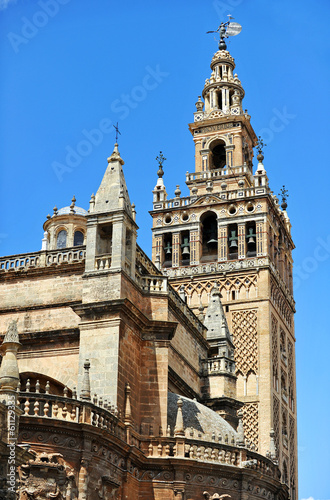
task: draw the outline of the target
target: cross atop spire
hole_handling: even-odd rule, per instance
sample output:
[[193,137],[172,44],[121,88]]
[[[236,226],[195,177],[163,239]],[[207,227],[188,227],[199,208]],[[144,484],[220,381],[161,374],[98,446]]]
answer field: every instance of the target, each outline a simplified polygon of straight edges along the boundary
[[119,132],[118,121],[117,124],[112,126],[115,128],[116,134],[116,145],[118,142],[118,134],[121,135],[121,134],[120,130]]

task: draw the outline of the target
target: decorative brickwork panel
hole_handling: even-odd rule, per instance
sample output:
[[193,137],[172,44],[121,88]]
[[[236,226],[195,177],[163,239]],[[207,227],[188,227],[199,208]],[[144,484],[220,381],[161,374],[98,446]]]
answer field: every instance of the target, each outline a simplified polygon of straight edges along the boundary
[[258,433],[259,429],[258,422],[258,403],[246,403],[243,407],[243,422],[244,432],[246,440],[253,444],[256,450],[258,450]]
[[286,297],[280,289],[276,282],[271,278],[271,300],[275,308],[288,325],[290,326],[292,325],[293,313],[291,308]]
[[279,457],[280,441],[280,403],[276,396],[274,394],[273,397],[273,423],[274,437],[277,456]]
[[173,255],[172,259],[172,263],[173,267],[177,267],[179,266],[180,246],[180,234],[178,233],[174,233],[172,237],[173,237],[172,242],[173,247],[172,248]]
[[199,260],[199,253],[197,248],[198,244],[198,232],[196,231],[190,231],[190,264],[196,264]]
[[249,372],[251,372],[257,375],[258,373],[258,353],[257,330],[257,310],[251,310],[233,311],[232,316],[232,331],[235,348],[235,355],[236,371],[242,373],[243,376],[247,376]]
[[[237,276],[220,280],[216,278],[212,279],[203,279],[191,281],[191,280],[185,283],[171,283],[172,287],[178,292],[183,284],[188,299],[188,306],[200,305],[200,298],[204,295],[210,296],[210,293],[215,283],[217,283],[223,300],[230,301],[232,296],[232,292],[235,291],[235,296],[244,299],[257,297],[258,276],[255,273],[247,276]],[[208,305],[208,299],[207,303],[203,303],[204,307]],[[216,270],[215,264],[213,271]]]
[[294,500],[295,496],[296,486],[295,482],[296,480],[296,471],[295,448],[295,423],[294,419],[290,416],[289,421],[289,442],[290,464],[289,468],[290,478],[290,482],[291,498]]
[[257,246],[257,256],[262,256],[263,254],[263,224],[264,223],[260,222],[256,224],[256,228]]
[[295,377],[294,376],[294,357],[293,346],[292,342],[288,339],[288,388],[289,402],[289,406],[292,411],[295,411],[295,404],[294,397],[295,393],[294,382]]
[[239,224],[238,227],[238,258],[245,258],[245,224]]
[[278,346],[278,322],[274,315],[271,315],[271,322],[272,344],[272,355],[273,377],[273,386],[276,391],[278,391],[278,383],[279,369]]
[[218,234],[219,232],[219,238],[218,253],[218,257],[220,261],[224,261],[227,260],[227,227],[219,227]]

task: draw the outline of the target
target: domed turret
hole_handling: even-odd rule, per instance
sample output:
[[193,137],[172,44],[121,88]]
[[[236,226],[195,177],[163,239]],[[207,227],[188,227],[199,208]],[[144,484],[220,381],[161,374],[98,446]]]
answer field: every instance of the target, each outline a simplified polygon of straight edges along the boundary
[[75,205],[76,200],[73,196],[71,205],[62,208],[58,210],[55,206],[53,216],[48,215],[46,221],[43,226],[44,232],[44,237],[42,241],[42,250],[52,250],[78,246],[85,244],[86,226],[86,219],[87,211],[84,209]]

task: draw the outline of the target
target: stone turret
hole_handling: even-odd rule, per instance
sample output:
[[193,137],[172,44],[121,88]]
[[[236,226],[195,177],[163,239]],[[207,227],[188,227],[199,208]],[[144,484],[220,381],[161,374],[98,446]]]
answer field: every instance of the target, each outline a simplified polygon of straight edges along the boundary
[[92,195],[89,212],[87,219],[86,258],[86,273],[117,271],[125,271],[131,278],[135,279],[136,230],[135,215],[129,197],[122,166],[124,162],[121,157],[116,143],[112,154],[108,159],[108,165],[101,183],[96,195]]
[[206,337],[210,345],[210,355],[208,361],[209,389],[211,398],[228,397],[236,399],[236,381],[234,355],[234,346],[221,301],[221,295],[217,283],[215,283],[211,293],[210,301],[205,316],[204,325],[208,328]]

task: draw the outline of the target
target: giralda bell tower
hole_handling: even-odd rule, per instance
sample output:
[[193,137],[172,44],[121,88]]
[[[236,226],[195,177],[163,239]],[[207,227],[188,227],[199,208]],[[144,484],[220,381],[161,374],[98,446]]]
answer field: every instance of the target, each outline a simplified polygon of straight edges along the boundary
[[[204,320],[213,287],[217,284],[234,345],[237,382],[237,399],[243,402],[243,418],[245,435],[252,447],[265,454],[269,448],[270,435],[274,437],[282,478],[291,488],[291,498],[296,498],[297,478],[297,454],[294,315],[295,309],[292,285],[292,252],[294,245],[291,236],[291,224],[287,214],[286,192],[283,188],[281,205],[271,190],[264,164],[262,140],[258,140],[250,121],[250,116],[242,107],[244,91],[235,69],[235,63],[225,44],[226,28],[235,29],[236,22],[221,24],[219,49],[211,60],[211,76],[206,79],[202,95],[197,99],[193,123],[188,124],[195,146],[195,170],[185,176],[190,195],[183,198],[178,185],[173,199],[168,199],[163,179],[162,154],[159,159],[158,180],[153,193],[153,261],[198,316]],[[257,166],[253,166],[253,147],[258,149]],[[209,357],[215,355],[211,348]]]

